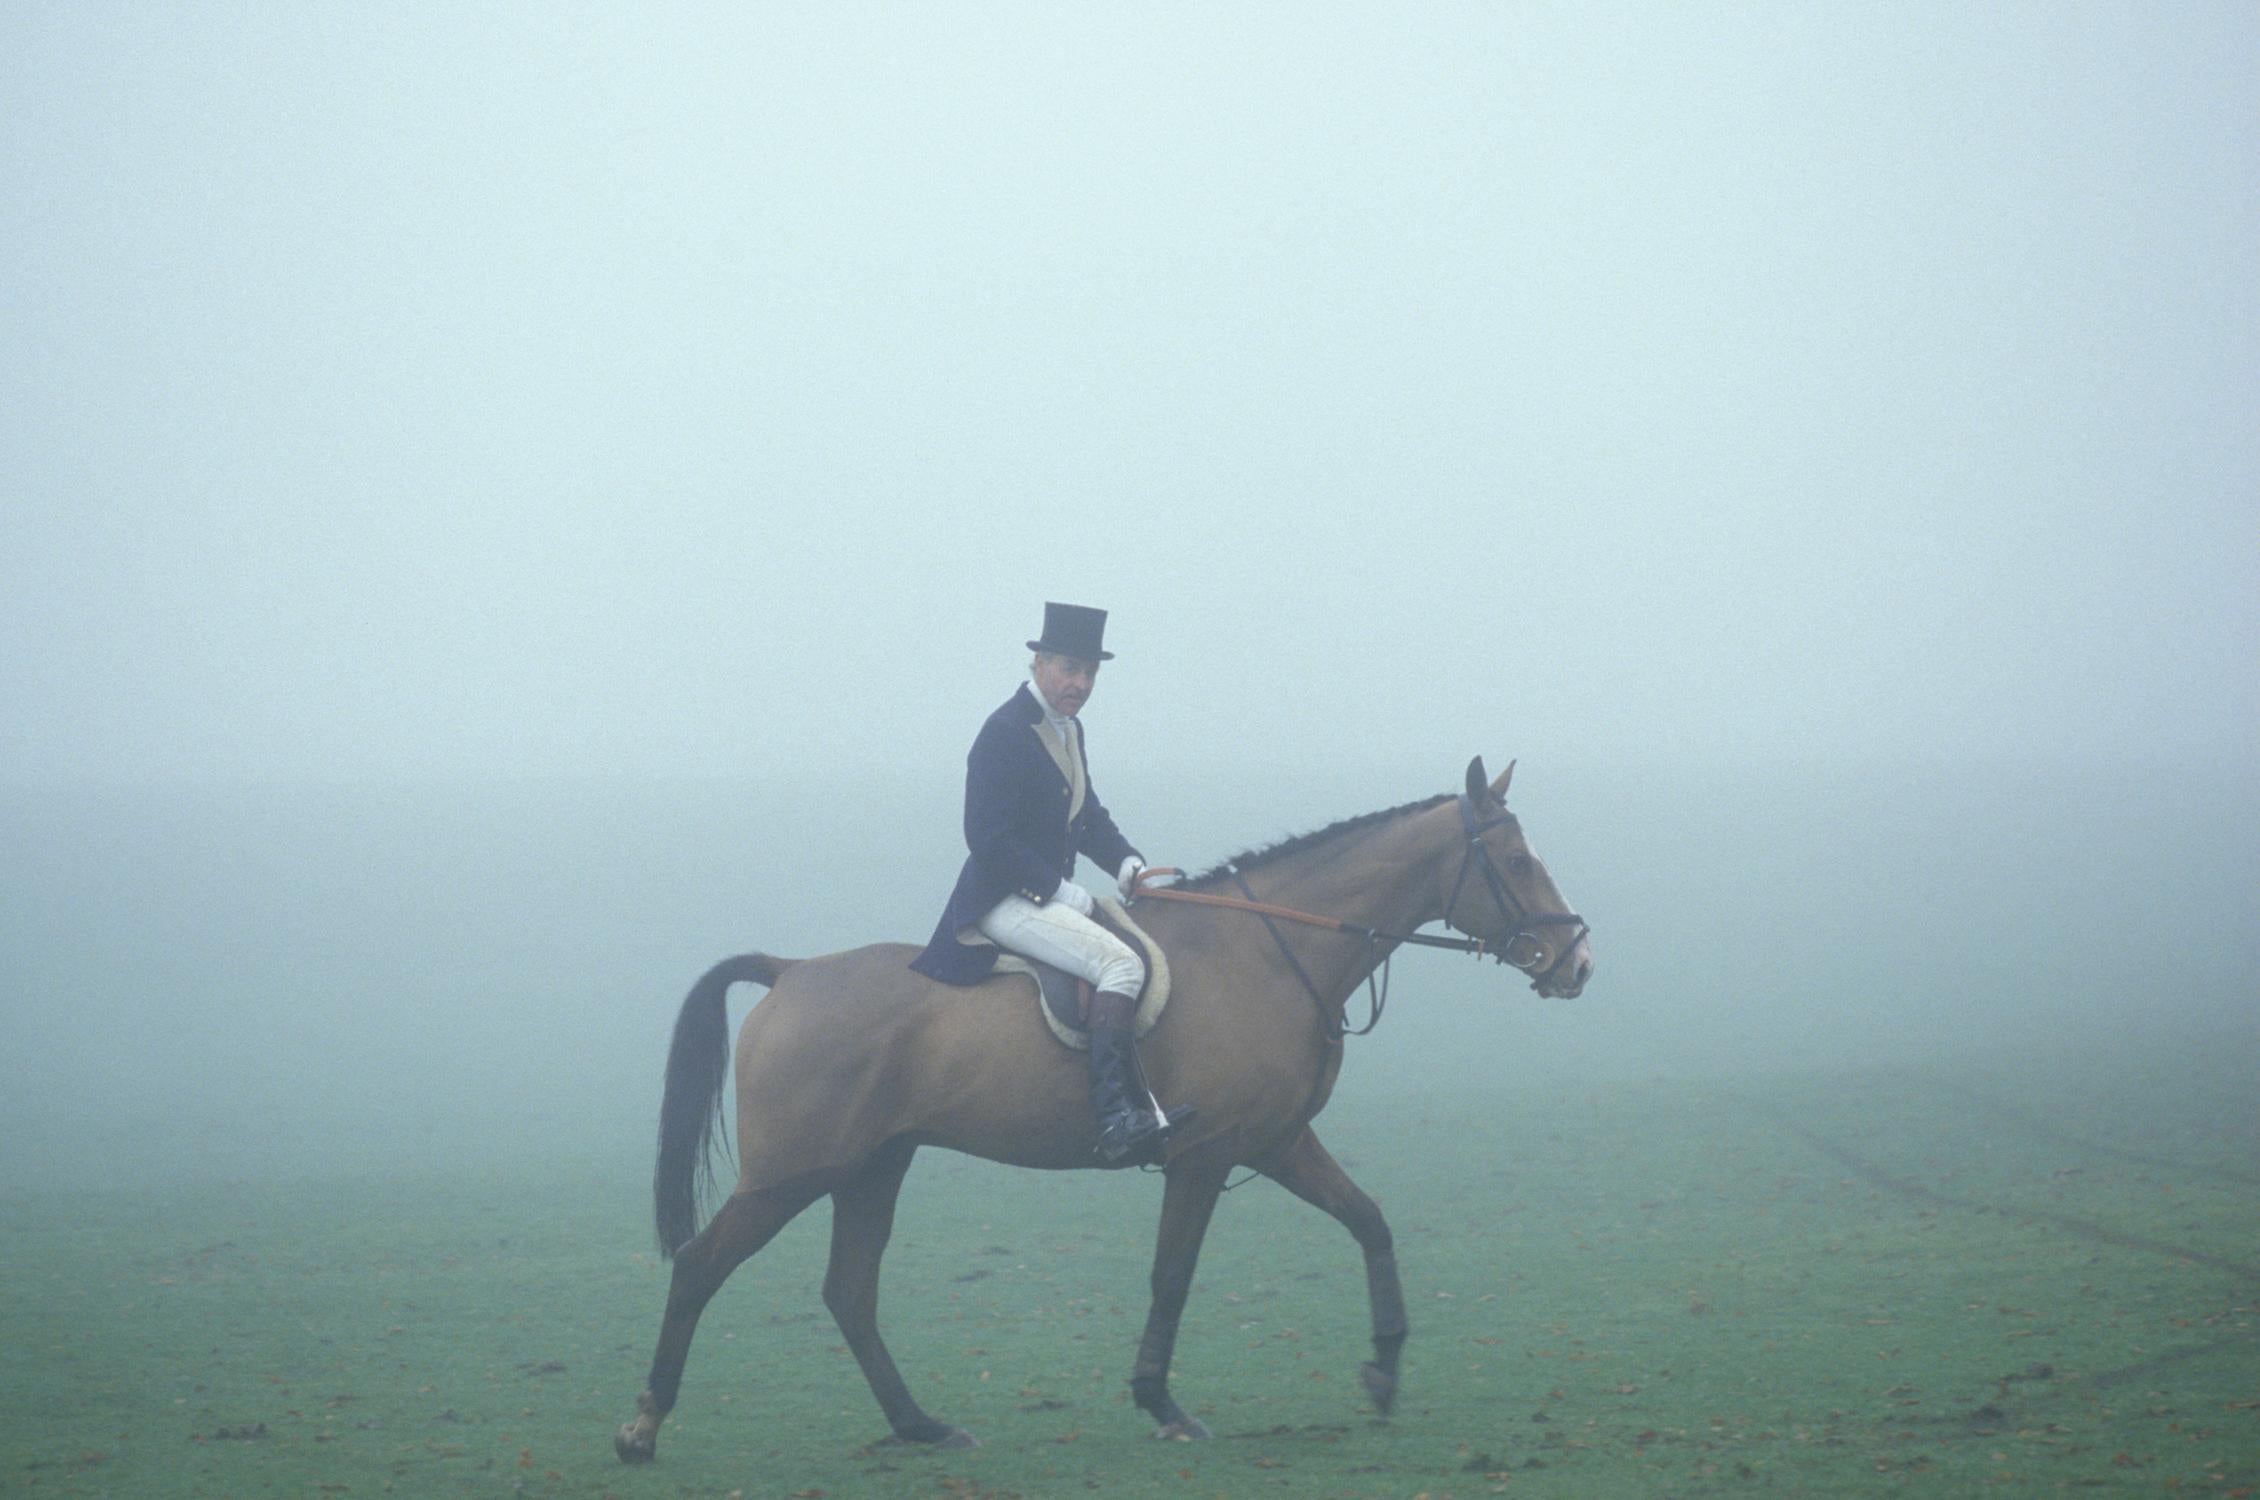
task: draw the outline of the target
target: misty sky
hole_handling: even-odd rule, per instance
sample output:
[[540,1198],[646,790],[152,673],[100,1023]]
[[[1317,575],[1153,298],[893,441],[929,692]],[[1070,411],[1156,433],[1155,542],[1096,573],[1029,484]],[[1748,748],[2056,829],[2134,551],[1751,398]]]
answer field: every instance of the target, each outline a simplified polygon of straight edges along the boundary
[[2260,740],[2260,296],[2260,11],[2248,5],[1663,6],[103,7],[8,4],[0,20],[0,775],[17,782],[259,776],[727,774],[957,758],[1051,597],[1114,610],[1101,734],[1177,763],[1417,753],[1443,783],[1464,757],[2247,756]]

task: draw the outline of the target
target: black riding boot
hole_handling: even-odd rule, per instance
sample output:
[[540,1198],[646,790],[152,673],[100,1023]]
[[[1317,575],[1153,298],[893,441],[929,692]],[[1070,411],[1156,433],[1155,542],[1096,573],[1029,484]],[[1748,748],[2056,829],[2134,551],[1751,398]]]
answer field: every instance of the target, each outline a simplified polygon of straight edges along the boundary
[[1139,1076],[1134,1057],[1135,998],[1107,991],[1094,995],[1090,1008],[1089,1041],[1092,1102],[1098,1128],[1098,1155],[1109,1164],[1131,1159],[1153,1159],[1173,1126],[1165,1126],[1136,1080]]

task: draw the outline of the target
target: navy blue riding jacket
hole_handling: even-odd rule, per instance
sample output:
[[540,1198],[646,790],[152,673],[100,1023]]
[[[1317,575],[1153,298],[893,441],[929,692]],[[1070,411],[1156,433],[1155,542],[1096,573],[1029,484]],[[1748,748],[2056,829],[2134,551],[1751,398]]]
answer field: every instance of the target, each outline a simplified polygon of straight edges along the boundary
[[[1068,817],[1071,787],[1036,732],[1044,714],[1031,686],[1024,684],[983,723],[968,755],[963,826],[969,854],[930,942],[910,966],[919,972],[951,984],[975,984],[990,974],[999,952],[993,944],[958,942],[958,934],[974,927],[1000,900],[1015,893],[1041,906],[1072,876],[1078,852],[1112,873],[1135,851],[1099,799],[1084,755],[1085,798],[1072,823]],[[1081,756],[1081,734],[1076,735],[1076,753]]]

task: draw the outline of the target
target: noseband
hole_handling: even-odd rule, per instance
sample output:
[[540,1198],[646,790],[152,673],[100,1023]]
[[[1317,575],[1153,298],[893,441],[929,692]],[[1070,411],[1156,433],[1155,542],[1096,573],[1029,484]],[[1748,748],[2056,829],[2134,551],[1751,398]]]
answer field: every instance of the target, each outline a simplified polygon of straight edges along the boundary
[[[1510,932],[1506,939],[1489,950],[1495,959],[1530,975],[1534,984],[1541,986],[1551,980],[1581,939],[1591,931],[1588,924],[1574,912],[1532,914],[1514,894],[1494,864],[1483,839],[1484,832],[1510,820],[1505,814],[1479,822],[1468,794],[1460,794],[1457,805],[1465,836],[1464,854],[1442,916],[1447,926],[1458,926],[1451,921],[1471,866],[1478,870]],[[1551,963],[1541,971],[1535,966],[1546,954],[1546,939],[1533,929],[1548,927],[1575,927],[1575,931],[1559,943]],[[1538,947],[1528,963],[1516,962],[1512,956],[1516,944],[1527,936]]]

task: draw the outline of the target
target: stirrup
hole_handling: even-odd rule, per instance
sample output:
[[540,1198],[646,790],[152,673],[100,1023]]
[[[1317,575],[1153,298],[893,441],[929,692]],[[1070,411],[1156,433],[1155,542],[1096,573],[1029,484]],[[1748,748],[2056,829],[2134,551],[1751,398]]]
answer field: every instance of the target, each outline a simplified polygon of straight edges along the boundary
[[1150,1108],[1133,1110],[1136,1123],[1111,1151],[1106,1132],[1102,1127],[1096,1153],[1109,1166],[1131,1160],[1140,1165],[1160,1163],[1164,1156],[1167,1142],[1197,1115],[1197,1109],[1187,1107],[1173,1117],[1162,1111],[1156,1102],[1149,1100]]
[[1113,1165],[1150,1156],[1153,1148],[1165,1142],[1172,1128],[1144,1110],[1132,1111],[1131,1123],[1115,1131],[1101,1125],[1094,1153],[1104,1164]]

